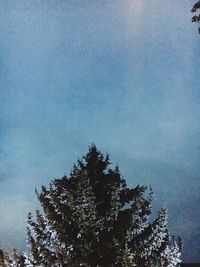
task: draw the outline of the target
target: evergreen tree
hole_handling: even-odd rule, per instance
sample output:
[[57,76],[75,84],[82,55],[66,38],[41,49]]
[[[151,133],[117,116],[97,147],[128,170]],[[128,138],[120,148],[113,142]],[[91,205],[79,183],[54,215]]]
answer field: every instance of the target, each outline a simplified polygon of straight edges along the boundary
[[180,261],[180,248],[175,241],[170,241],[170,236],[167,230],[167,211],[163,208],[156,219],[152,222],[149,222],[153,194],[151,188],[139,185],[134,188],[129,188],[121,175],[118,166],[111,170],[109,156],[104,156],[93,144],[89,149],[88,153],[81,159],[74,166],[69,176],[65,176],[60,179],[56,179],[51,182],[49,188],[43,186],[40,192],[35,191],[42,207],[42,212],[37,209],[35,221],[29,213],[28,218],[28,237],[29,253],[25,256],[24,265],[30,267],[36,266],[41,267],[63,267],[67,266],[72,267],[84,266],[91,267],[130,267],[134,266],[143,267],[153,267],[157,266],[174,267],[178,265]]

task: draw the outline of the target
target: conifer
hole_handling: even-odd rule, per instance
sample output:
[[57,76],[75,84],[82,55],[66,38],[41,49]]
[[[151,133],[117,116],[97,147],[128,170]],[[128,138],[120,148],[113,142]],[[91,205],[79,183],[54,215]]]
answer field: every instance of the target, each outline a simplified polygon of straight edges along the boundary
[[[167,209],[162,209],[155,220],[151,222],[149,218],[153,199],[153,193],[151,187],[137,185],[134,189],[128,187],[119,170],[118,166],[114,168],[110,168],[110,161],[108,155],[104,156],[93,144],[86,155],[81,158],[73,168],[70,174],[59,179],[55,179],[50,183],[49,187],[42,186],[41,191],[36,193],[38,199],[42,207],[42,211],[36,210],[35,220],[30,213],[28,219],[27,231],[29,251],[25,256],[24,265],[30,267],[66,267],[76,267],[80,266],[87,267],[130,267],[134,266],[141,267],[156,267],[154,266],[173,267],[177,266],[180,262],[180,246],[173,242],[167,229]],[[16,261],[17,255],[12,259]]]

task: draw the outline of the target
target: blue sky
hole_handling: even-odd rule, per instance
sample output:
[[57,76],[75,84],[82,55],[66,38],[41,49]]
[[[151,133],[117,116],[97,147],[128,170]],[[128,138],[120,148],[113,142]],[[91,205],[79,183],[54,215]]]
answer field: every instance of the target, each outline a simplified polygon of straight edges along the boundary
[[10,0],[0,2],[0,173],[0,246],[6,248],[16,246],[20,249],[24,247],[26,214],[40,204],[36,202],[34,192],[35,186],[47,185],[52,178],[68,174],[76,159],[86,152],[89,145],[93,142],[104,152],[108,152],[114,164],[118,163],[123,176],[127,179],[129,185],[144,184],[152,184],[155,198],[154,214],[163,204],[169,208],[169,226],[172,233],[184,237],[184,261],[200,261],[199,251],[200,247],[200,212],[199,208],[200,194],[200,142],[199,138],[200,96],[199,86],[200,68],[200,41],[196,25],[192,24],[190,11],[193,1],[152,0],[68,1],[56,0],[16,1]]

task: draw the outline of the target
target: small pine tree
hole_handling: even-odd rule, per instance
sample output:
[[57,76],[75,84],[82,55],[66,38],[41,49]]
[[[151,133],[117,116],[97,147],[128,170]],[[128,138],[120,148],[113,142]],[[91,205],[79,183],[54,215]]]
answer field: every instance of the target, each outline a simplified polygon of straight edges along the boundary
[[74,166],[69,176],[65,176],[60,179],[56,179],[51,182],[49,188],[43,186],[40,192],[36,192],[38,198],[43,209],[42,214],[38,209],[36,212],[36,219],[34,222],[30,213],[28,217],[28,244],[30,248],[28,257],[26,256],[26,266],[65,266],[76,267],[80,266],[103,267],[115,266],[119,267],[140,266],[164,266],[173,267],[180,263],[180,246],[171,244],[169,234],[167,230],[167,212],[164,208],[152,223],[149,222],[149,215],[151,214],[152,192],[151,188],[144,186],[138,186],[132,189],[128,188],[117,167],[113,169],[109,168],[110,162],[108,155],[105,157],[93,144],[89,149],[88,153]]

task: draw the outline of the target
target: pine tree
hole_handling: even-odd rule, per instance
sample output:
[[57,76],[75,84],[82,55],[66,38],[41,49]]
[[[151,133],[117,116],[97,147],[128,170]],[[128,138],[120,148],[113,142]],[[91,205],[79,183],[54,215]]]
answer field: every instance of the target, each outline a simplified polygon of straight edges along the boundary
[[65,176],[60,179],[56,179],[51,182],[48,189],[44,185],[40,192],[35,191],[42,207],[42,211],[37,210],[34,221],[30,213],[27,222],[29,252],[25,257],[25,266],[51,267],[76,267],[80,266],[95,267],[130,267],[134,266],[143,267],[153,267],[157,266],[174,267],[178,265],[180,261],[180,247],[174,242],[170,241],[170,236],[167,229],[167,213],[166,209],[162,209],[157,218],[152,222],[149,221],[153,196],[152,190],[146,186],[137,186],[134,188],[129,188],[122,177],[118,167],[111,169],[109,157],[103,155],[94,144],[89,149],[88,153],[81,159],[74,166],[69,176]]

